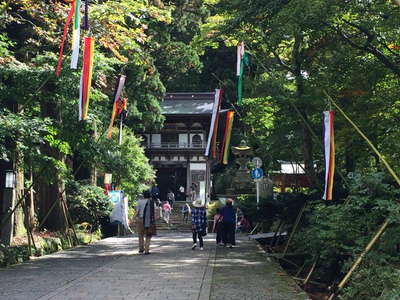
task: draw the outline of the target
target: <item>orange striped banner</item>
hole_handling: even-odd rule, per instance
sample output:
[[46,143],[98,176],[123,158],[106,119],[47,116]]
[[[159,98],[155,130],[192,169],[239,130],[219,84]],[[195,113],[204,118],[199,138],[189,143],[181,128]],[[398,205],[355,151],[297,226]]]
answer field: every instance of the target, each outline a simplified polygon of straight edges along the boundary
[[234,117],[234,113],[233,111],[229,111],[227,114],[226,126],[224,140],[223,146],[223,150],[222,163],[226,165],[227,164],[228,164],[229,153],[229,149],[231,137],[232,130]]
[[85,37],[84,40],[83,64],[80,84],[80,89],[79,112],[79,120],[85,120],[87,119],[89,103],[91,91],[91,85],[93,68],[94,46],[94,37]]

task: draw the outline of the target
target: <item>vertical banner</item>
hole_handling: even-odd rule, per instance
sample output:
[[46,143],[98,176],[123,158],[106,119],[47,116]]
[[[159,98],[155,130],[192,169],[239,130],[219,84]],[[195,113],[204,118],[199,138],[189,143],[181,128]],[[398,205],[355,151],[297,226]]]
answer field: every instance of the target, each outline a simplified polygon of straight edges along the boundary
[[81,4],[81,0],[75,0],[75,12],[73,22],[73,28],[72,43],[72,47],[71,66],[70,64],[71,69],[76,69],[77,67],[78,60],[79,56],[80,44],[80,26],[81,18],[80,14]]
[[210,127],[207,144],[205,154],[205,156],[209,156],[210,148],[214,132],[215,127],[215,123],[217,114],[217,111],[219,106],[220,96],[222,92],[221,89],[216,89],[215,92],[213,109],[211,122]]
[[243,85],[243,74],[244,68],[243,63],[243,59],[245,52],[244,47],[244,43],[242,42],[237,45],[237,62],[236,66],[237,86],[237,103],[240,105],[242,101]]
[[84,43],[83,64],[81,77],[80,84],[80,88],[79,111],[79,120],[86,120],[87,118],[90,95],[92,77],[93,67],[94,45],[94,37],[84,37]]
[[61,71],[62,61],[63,57],[63,53],[64,45],[68,31],[69,26],[74,15],[75,11],[75,1],[74,1],[70,3],[70,9],[66,22],[64,26],[63,33],[60,44],[59,55],[56,71],[56,76],[59,76]]
[[228,164],[229,153],[229,149],[231,137],[232,129],[233,127],[234,113],[233,111],[229,111],[227,114],[226,127],[224,139],[223,150],[223,155],[221,155],[223,164]]
[[333,125],[334,117],[334,111],[323,111],[324,119],[324,142],[325,164],[325,186],[323,200],[332,200],[333,181],[334,175],[335,162],[334,135],[334,129]]
[[[113,108],[110,123],[108,128],[108,132],[107,137],[110,139],[112,136],[112,127],[113,127],[116,116],[123,110],[119,108],[122,106],[122,101],[120,104],[120,99],[123,88],[125,84],[126,79],[126,75],[121,75],[119,78],[115,92],[114,97]],[[126,101],[125,99],[125,103],[126,105]]]
[[221,105],[222,95],[223,90],[220,90],[218,97],[218,103],[217,108],[215,121],[215,125],[213,131],[212,143],[211,147],[212,151],[212,158],[214,158],[214,160],[217,156],[217,137],[218,133],[219,115]]

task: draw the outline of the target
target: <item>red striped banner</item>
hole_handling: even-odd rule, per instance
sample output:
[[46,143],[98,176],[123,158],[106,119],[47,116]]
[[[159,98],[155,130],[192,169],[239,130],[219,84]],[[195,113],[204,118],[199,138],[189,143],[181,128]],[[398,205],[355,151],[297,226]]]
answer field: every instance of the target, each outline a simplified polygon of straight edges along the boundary
[[59,56],[56,71],[56,76],[58,76],[60,75],[63,57],[63,53],[64,45],[68,31],[69,25],[70,24],[75,12],[75,1],[74,1],[70,3],[70,9],[66,22],[64,26],[62,38],[61,40],[59,52]]
[[323,111],[324,117],[324,140],[325,162],[325,187],[323,199],[326,200],[332,200],[333,182],[334,177],[335,161],[334,136],[334,129],[333,125],[334,117],[334,111]]

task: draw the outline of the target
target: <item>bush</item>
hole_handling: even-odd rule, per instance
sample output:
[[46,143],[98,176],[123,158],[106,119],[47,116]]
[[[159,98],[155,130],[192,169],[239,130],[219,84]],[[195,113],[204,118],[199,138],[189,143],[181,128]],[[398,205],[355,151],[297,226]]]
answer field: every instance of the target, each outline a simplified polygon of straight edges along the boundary
[[343,299],[359,299],[400,300],[400,295],[399,289],[400,285],[400,274],[399,265],[393,264],[393,260],[392,257],[374,251],[367,256],[354,274],[349,283],[344,289],[341,295]]
[[346,288],[347,299],[387,299],[377,297],[391,290],[384,285],[386,273],[391,268],[396,269],[400,261],[396,252],[396,245],[400,240],[400,230],[398,224],[400,206],[397,201],[400,190],[396,189],[380,172],[368,175],[354,175],[350,183],[349,194],[345,203],[329,204],[325,202],[315,202],[308,206],[305,216],[306,221],[294,240],[293,246],[297,252],[308,253],[310,257],[310,261],[319,256],[318,270],[314,274],[325,282],[329,284],[343,277],[353,262],[364,249],[386,218],[390,217],[392,223],[381,238],[365,261],[362,267],[356,270],[351,281]]
[[90,185],[82,185],[75,181],[73,181],[68,183],[67,190],[67,197],[69,209],[74,223],[82,223],[86,222],[92,225],[92,230],[98,230],[100,223],[100,219],[109,216],[112,210],[112,206],[108,198],[108,196],[104,195],[103,189],[99,187]]

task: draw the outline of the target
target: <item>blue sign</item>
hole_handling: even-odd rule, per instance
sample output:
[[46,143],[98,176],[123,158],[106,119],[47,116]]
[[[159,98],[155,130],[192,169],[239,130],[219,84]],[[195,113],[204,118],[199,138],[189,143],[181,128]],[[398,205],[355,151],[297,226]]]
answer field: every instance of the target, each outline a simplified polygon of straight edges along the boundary
[[122,193],[124,192],[118,190],[116,191],[110,191],[108,195],[109,197],[109,201],[110,199],[111,203],[115,205],[116,204],[120,201],[122,197]]
[[251,170],[251,175],[252,179],[259,179],[263,177],[264,175],[264,173],[262,169],[260,168],[256,168]]

